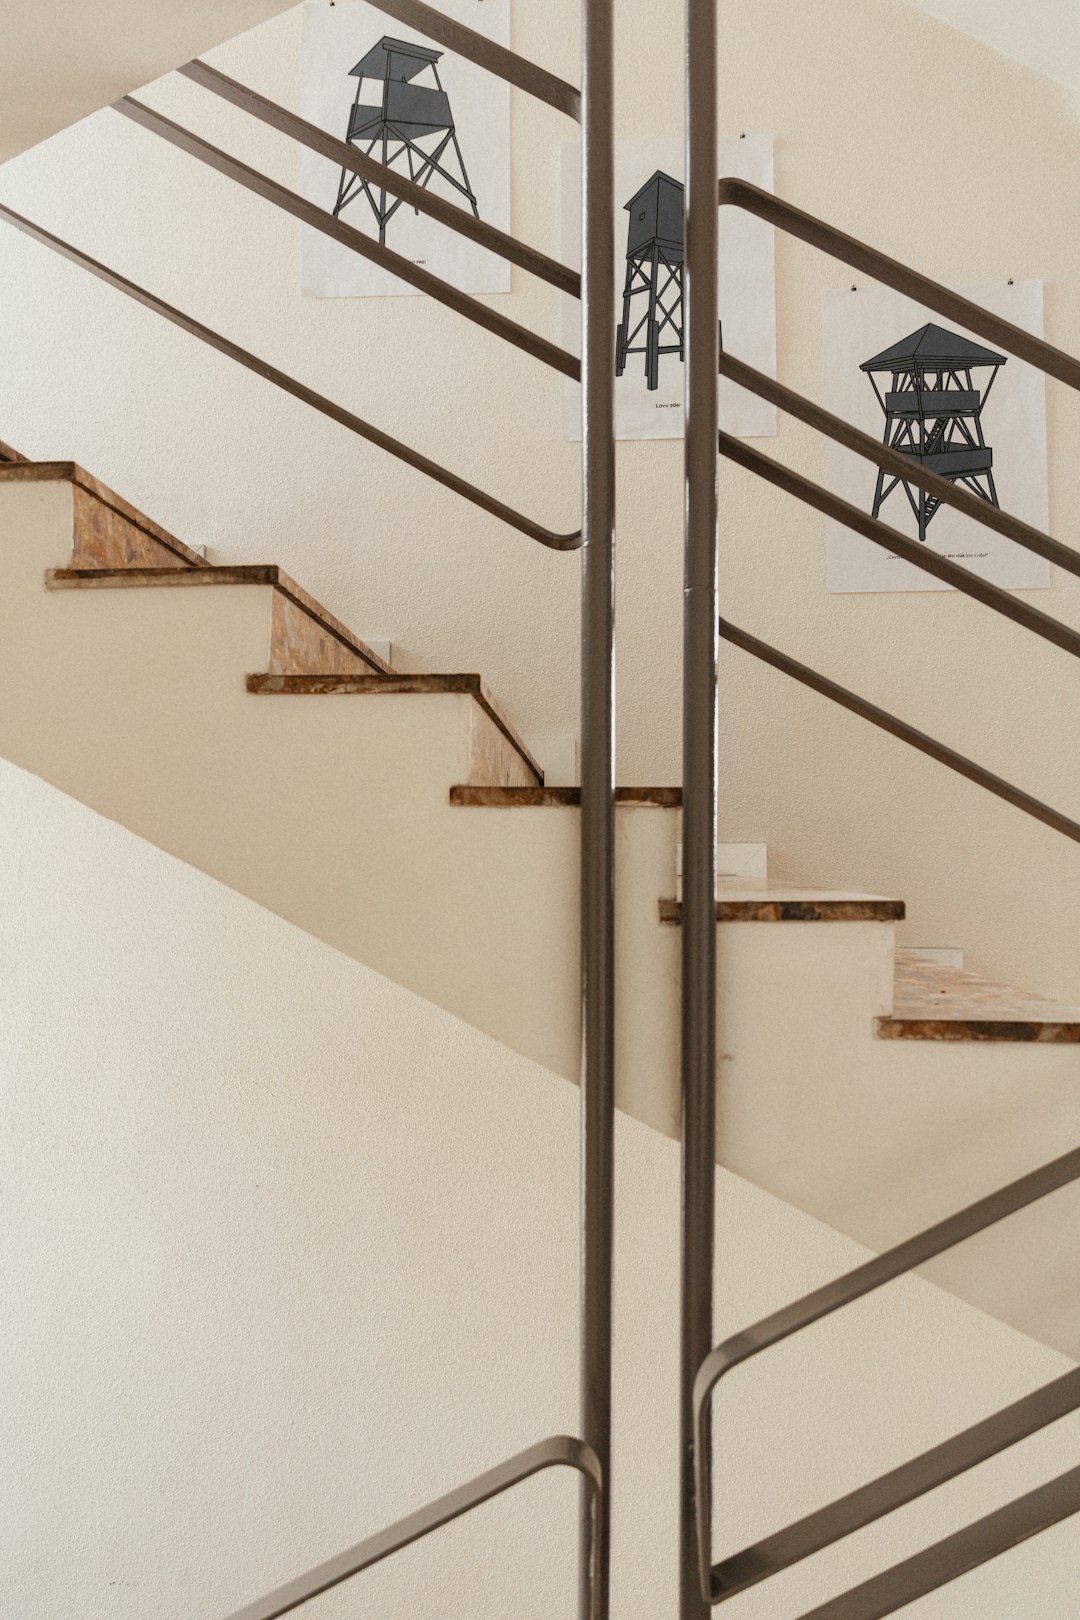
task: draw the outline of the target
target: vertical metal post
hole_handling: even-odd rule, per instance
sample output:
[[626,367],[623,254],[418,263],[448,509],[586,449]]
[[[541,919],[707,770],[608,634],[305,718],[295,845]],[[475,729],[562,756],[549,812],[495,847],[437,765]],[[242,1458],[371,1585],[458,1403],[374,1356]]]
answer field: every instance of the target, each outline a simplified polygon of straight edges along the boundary
[[583,1491],[579,1610],[582,1620],[606,1620],[609,1614],[614,1083],[614,518],[615,509],[614,428],[615,309],[613,94],[613,0],[582,0],[582,324],[583,520],[581,655],[581,735],[582,757],[581,834],[582,1009],[582,1348],[581,1371],[582,1435],[601,1461],[602,1485],[591,1569],[586,1552],[589,1506]]
[[700,1584],[694,1509],[693,1384],[699,1367],[713,1344],[713,1301],[716,1044],[716,962],[715,849],[717,797],[716,697],[717,642],[718,226],[717,171],[717,0],[686,0],[685,81],[686,145],[684,317],[686,358],[685,531],[683,685],[683,856],[681,1068],[682,1090],[682,1168],[680,1412],[680,1620],[705,1620],[711,1610]]

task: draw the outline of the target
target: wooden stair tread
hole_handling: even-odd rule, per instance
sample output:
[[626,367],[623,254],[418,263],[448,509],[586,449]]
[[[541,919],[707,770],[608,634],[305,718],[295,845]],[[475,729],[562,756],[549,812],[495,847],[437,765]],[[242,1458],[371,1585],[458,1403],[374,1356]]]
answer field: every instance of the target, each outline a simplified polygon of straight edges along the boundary
[[[493,808],[580,807],[581,787],[493,787],[456,784],[450,788],[450,805]],[[628,786],[616,788],[616,804],[678,809],[683,801],[681,787]]]
[[76,463],[68,461],[44,462],[29,461],[7,445],[0,445],[0,483],[48,482],[67,481],[141,532],[175,558],[177,567],[203,570],[209,566],[205,558],[164,529]]
[[[758,885],[735,879],[718,882],[716,912],[718,922],[752,921],[757,922],[824,922],[857,921],[892,922],[904,919],[905,902],[880,896],[778,884]],[[674,899],[660,899],[659,904],[660,922],[679,925],[682,919],[682,902]]]
[[178,588],[242,585],[271,586],[311,618],[336,641],[380,675],[393,675],[392,668],[276,565],[243,565],[215,566],[204,564],[199,570],[145,567],[52,569],[46,572],[46,583],[49,589],[103,589],[157,587]]
[[887,1039],[949,1040],[1040,1042],[1059,1044],[1080,1043],[1080,1007],[1059,1004],[1029,992],[992,981],[960,968],[919,957],[918,953],[901,949],[897,951],[894,1005],[891,1016],[877,1019],[877,1035]]
[[543,781],[543,771],[488,690],[478,673],[438,673],[404,674],[391,671],[379,676],[284,675],[250,674],[247,679],[248,690],[256,694],[315,696],[338,695],[466,694],[473,697],[532,772],[539,787]]

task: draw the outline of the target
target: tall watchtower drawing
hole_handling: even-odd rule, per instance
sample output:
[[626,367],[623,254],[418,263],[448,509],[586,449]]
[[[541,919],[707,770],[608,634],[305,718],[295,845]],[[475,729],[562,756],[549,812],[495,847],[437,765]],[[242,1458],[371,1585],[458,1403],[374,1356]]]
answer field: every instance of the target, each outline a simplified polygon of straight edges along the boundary
[[[437,175],[465,198],[477,219],[479,214],[459,144],[449,99],[441,83],[436,65],[443,53],[384,35],[349,72],[358,81],[345,140],[387,166],[407,167],[411,180],[426,188]],[[380,244],[385,244],[387,224],[402,204],[401,198],[388,200],[387,192],[343,167],[333,214],[338,217],[361,193],[367,199],[377,224]],[[362,102],[365,80],[370,84],[369,95],[378,98]],[[430,72],[435,83],[416,83],[421,75]]]
[[[999,505],[993,474],[993,451],[985,442],[981,418],[994,381],[1008,358],[931,322],[860,366],[868,375],[885,416],[884,443],[951,482],[960,482],[990,505]],[[875,518],[888,497],[899,486],[903,489],[918,524],[918,538],[922,542],[941,501],[903,479],[879,468],[873,508]],[[984,389],[972,379],[974,371],[990,370]],[[876,379],[879,374],[891,376],[891,387],[883,394]]]
[[616,375],[623,376],[628,355],[644,353],[648,390],[658,389],[660,355],[677,353],[681,362],[685,358],[683,320],[684,185],[658,169],[625,206],[630,215],[627,246],[622,319],[617,328]]

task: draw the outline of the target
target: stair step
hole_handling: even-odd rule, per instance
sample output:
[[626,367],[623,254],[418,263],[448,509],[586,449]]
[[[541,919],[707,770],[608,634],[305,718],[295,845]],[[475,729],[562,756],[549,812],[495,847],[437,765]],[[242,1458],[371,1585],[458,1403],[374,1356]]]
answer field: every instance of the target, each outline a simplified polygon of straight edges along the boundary
[[71,562],[73,568],[144,566],[202,570],[208,566],[205,559],[72,461],[30,462],[6,445],[0,446],[0,484],[67,481],[73,485],[73,550]]
[[[904,902],[879,896],[772,884],[762,886],[723,880],[717,883],[717,922],[814,922],[859,921],[892,922],[903,920],[905,913]],[[659,903],[660,922],[678,925],[682,920],[682,903],[675,899],[661,899]]]
[[247,679],[248,690],[255,694],[306,696],[346,695],[357,696],[417,694],[465,694],[471,696],[488,723],[501,739],[502,746],[498,753],[474,733],[471,772],[482,784],[485,778],[507,775],[506,744],[514,757],[514,772],[530,778],[523,786],[528,792],[543,788],[543,772],[523,741],[491,695],[478,673],[408,674],[389,672],[380,676],[347,676],[296,674],[250,674]]
[[878,1037],[897,1040],[1034,1042],[1058,1044],[1080,1044],[1080,1008],[1052,1002],[1034,994],[988,980],[958,967],[929,960],[903,948],[897,952],[893,1015],[876,1020]]
[[[506,787],[474,786],[468,783],[451,786],[449,799],[450,805],[507,809],[533,807],[580,807],[581,789],[575,786],[556,787],[530,786]],[[682,801],[682,790],[678,787],[645,787],[626,786],[616,788],[616,804],[666,808],[680,808]]]
[[381,675],[393,675],[392,668],[276,565],[209,566],[204,563],[198,568],[143,567],[77,567],[47,570],[46,585],[52,590],[166,587],[181,588],[246,585],[271,586],[275,590],[271,633],[270,674],[286,675],[321,667],[326,673],[346,675],[374,671]]

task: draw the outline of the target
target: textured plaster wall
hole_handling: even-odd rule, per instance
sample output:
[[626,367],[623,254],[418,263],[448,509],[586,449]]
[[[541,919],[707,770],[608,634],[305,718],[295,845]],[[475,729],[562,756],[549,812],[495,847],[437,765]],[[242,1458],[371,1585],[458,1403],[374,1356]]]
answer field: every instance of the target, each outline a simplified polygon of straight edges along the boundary
[[[362,633],[392,639],[421,668],[481,668],[529,738],[562,737],[576,727],[577,562],[535,547],[7,230],[0,232],[0,433],[32,455],[73,455],[217,559],[278,560]],[[1076,171],[1080,132],[1070,95],[898,0],[762,0],[724,13],[720,117],[726,129],[775,131],[779,192],[950,282],[1043,277],[1050,339],[1080,350]],[[565,528],[578,512],[578,452],[560,439],[560,379],[437,306],[418,300],[316,302],[299,297],[299,226],[107,111],[4,167],[0,196],[238,340],[527,511]],[[736,652],[723,652],[723,837],[768,840],[777,875],[898,893],[909,902],[909,941],[966,946],[972,964],[1060,997],[1080,998],[1080,930],[1073,901],[1080,860],[1060,839]],[[824,589],[823,521],[730,468],[720,468],[723,607],[729,616],[1076,815],[1080,810],[1074,763],[1080,704],[1070,659],[954,594],[828,597]],[[620,447],[619,725],[621,781],[669,781],[679,774],[680,445],[669,442]],[[672,134],[680,120],[679,41],[646,0],[619,4],[619,131]],[[782,239],[777,252],[780,375],[799,389],[820,394],[820,291],[852,281],[843,268]],[[514,230],[558,253],[560,147],[570,127],[554,113],[513,97]],[[248,160],[295,184],[299,162],[286,143],[185,82],[162,83],[147,98]],[[295,107],[300,104],[298,9],[214,54],[220,66]],[[513,44],[571,78],[577,76],[576,3],[517,0]],[[1051,528],[1068,539],[1078,499],[1077,405],[1050,385]],[[519,273],[498,307],[555,337],[558,295]],[[766,449],[819,476],[821,446],[787,422]],[[1075,624],[1080,618],[1080,588],[1060,574],[1036,604]]]
[[[6,763],[0,769],[0,1154],[0,1614],[21,1620],[212,1620],[545,1434],[575,1426],[577,1095],[573,1087]],[[744,1370],[717,1402],[724,1464],[716,1549],[727,1551],[848,1489],[1066,1370],[1071,1363],[917,1279],[898,1284]],[[618,1126],[617,1349],[614,1615],[650,1620],[673,1614],[678,1148],[625,1117]],[[371,1613],[392,1620],[558,1620],[573,1613],[574,1484],[551,1474],[317,1602],[320,1620]],[[1069,1419],[986,1468],[735,1603],[739,1620],[790,1616],[1075,1463],[1078,1427]],[[728,1334],[864,1258],[866,1251],[732,1176],[719,1177],[718,1333]],[[1079,1531],[1068,1523],[909,1610],[914,1620],[1073,1620]]]
[[1080,88],[1080,19],[1071,0],[1030,0],[1026,5],[1018,6],[1011,0],[909,0],[927,14],[969,34],[975,39],[1075,90]]
[[114,101],[118,97],[286,9],[289,0],[184,0],[183,5],[147,5],[141,0],[6,0],[1,9],[5,44],[0,64],[0,160],[6,159]]

